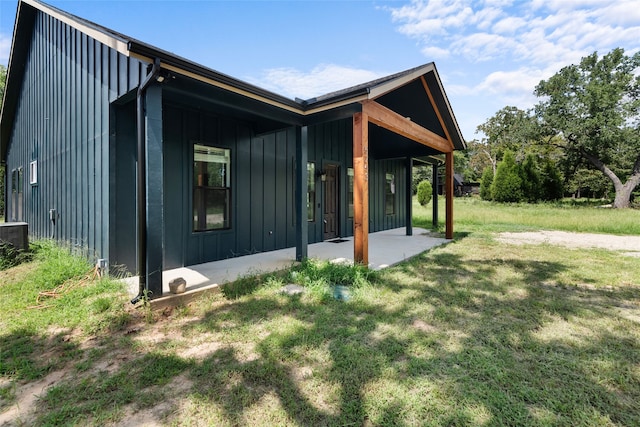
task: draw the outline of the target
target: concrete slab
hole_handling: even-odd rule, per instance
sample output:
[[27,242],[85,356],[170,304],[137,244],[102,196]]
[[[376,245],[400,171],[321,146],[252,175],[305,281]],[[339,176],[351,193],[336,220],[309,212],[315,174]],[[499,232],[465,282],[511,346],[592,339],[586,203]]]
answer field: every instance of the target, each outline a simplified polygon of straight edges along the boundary
[[[163,272],[163,296],[176,296],[169,293],[169,282],[182,276],[187,282],[187,292],[181,295],[188,298],[189,294],[214,288],[242,277],[272,272],[289,268],[295,264],[295,247],[280,250],[261,253],[174,269]],[[415,256],[425,251],[448,242],[445,238],[432,237],[426,229],[413,228],[413,236],[407,236],[405,227],[369,234],[369,267],[376,270],[391,266]],[[308,258],[353,263],[353,237],[345,237],[338,244],[327,241],[308,245]],[[124,278],[133,297],[138,293],[138,277]]]

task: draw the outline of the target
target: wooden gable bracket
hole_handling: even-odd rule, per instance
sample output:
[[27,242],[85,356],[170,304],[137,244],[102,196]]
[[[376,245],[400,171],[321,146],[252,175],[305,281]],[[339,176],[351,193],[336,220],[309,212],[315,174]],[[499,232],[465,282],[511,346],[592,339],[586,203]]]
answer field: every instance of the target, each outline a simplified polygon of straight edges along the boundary
[[412,140],[421,144],[445,153],[453,151],[453,144],[448,140],[404,117],[390,109],[372,100],[361,101],[362,107],[362,113],[367,114],[369,122]]
[[[446,208],[445,237],[448,239],[453,239],[453,199],[454,187],[453,183],[454,165],[453,152],[447,152],[445,155],[445,184]],[[427,94],[431,104],[443,129],[448,141],[453,145],[449,132],[436,105],[434,98],[424,76],[420,77],[424,89]]]

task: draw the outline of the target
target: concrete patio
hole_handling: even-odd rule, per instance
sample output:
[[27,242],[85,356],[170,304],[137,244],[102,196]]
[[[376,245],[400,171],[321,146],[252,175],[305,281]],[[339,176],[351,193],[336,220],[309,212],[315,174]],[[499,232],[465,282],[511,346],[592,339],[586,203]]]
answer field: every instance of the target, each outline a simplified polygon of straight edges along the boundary
[[[177,296],[169,293],[169,281],[181,277],[186,280],[187,288],[186,295],[216,288],[225,283],[234,281],[240,277],[265,273],[286,269],[295,264],[295,247],[280,250],[260,253],[173,269],[163,272],[163,297]],[[391,266],[415,256],[427,250],[448,242],[445,238],[432,237],[428,231],[420,228],[413,228],[413,236],[407,236],[405,227],[369,234],[369,267],[376,270]],[[353,262],[354,250],[352,237],[347,237],[338,242],[327,241],[308,245],[308,258],[345,262]],[[138,281],[136,276],[125,279],[132,297],[138,294]]]

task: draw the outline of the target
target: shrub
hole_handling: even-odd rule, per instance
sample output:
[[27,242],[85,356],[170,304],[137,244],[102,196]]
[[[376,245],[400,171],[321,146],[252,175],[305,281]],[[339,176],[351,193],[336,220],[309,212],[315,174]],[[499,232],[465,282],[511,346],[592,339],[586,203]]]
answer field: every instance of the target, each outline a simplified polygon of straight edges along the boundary
[[532,154],[528,154],[521,168],[522,188],[524,198],[530,203],[535,203],[539,201],[542,195],[541,182],[541,178],[537,159]]
[[498,165],[491,189],[492,196],[493,200],[500,202],[519,202],[523,200],[522,181],[520,167],[515,161],[513,153],[507,150],[504,154],[502,161]]
[[494,176],[493,175],[493,171],[491,167],[486,167],[482,174],[480,186],[480,197],[484,200],[492,200],[491,190],[491,186],[493,181]]
[[417,190],[417,195],[418,201],[421,206],[426,206],[430,201],[432,197],[432,187],[430,182],[426,180],[422,180],[418,185]]

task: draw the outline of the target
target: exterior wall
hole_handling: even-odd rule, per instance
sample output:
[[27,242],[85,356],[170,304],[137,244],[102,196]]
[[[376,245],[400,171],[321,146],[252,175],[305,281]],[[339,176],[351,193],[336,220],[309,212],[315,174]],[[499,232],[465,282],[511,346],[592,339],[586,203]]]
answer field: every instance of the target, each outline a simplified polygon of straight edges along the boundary
[[[202,110],[198,110],[169,103],[164,106],[165,232],[165,268],[170,268],[295,246],[295,236],[293,187],[295,150],[295,136],[293,128],[264,135],[254,135],[248,124]],[[197,232],[192,231],[193,179],[193,147],[195,143],[231,149],[231,229]]]
[[[7,157],[7,168],[9,179],[13,169],[22,167],[24,171],[23,190],[23,220],[29,223],[30,234],[37,238],[53,237],[57,240],[63,240],[87,250],[90,257],[109,257],[109,156],[110,102],[137,87],[144,66],[138,61],[126,58],[115,51],[48,15],[38,12],[37,14]],[[29,183],[29,163],[37,160],[38,181],[34,186]],[[12,213],[12,199],[9,193],[7,213]],[[49,209],[55,209],[55,223],[50,220]]]
[[[166,101],[163,109],[164,123],[164,174],[165,269],[295,246],[294,180],[295,176],[295,130],[291,128],[262,135],[255,135],[249,124],[216,114],[204,108],[194,108],[175,101]],[[193,147],[195,143],[231,149],[231,229],[200,232],[192,232],[193,181]],[[339,166],[339,236],[353,236],[353,220],[348,217],[347,190],[347,168],[352,167],[352,128],[350,119],[309,127],[308,161],[314,163],[317,172],[330,163]],[[405,226],[404,160],[372,161],[370,175],[370,231]],[[323,241],[323,187],[320,179],[316,177],[316,220],[309,223],[309,243]],[[384,215],[385,172],[394,172],[396,179],[396,208],[393,215]]]

